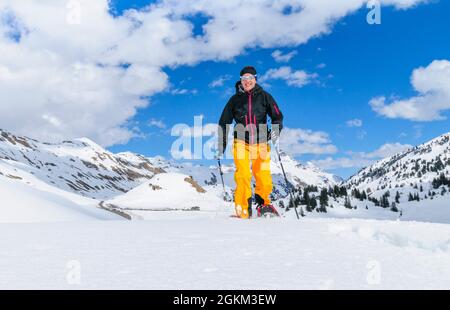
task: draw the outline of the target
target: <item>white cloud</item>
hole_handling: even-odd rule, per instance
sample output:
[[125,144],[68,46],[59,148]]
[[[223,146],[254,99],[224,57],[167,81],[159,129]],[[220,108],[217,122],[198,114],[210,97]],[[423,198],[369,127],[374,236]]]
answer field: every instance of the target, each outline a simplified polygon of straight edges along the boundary
[[411,145],[396,143],[388,143],[383,145],[376,150],[372,152],[348,152],[349,157],[337,157],[339,158],[328,157],[324,159],[312,161],[315,165],[325,170],[332,170],[342,168],[360,168],[368,166],[381,159],[392,156],[398,153],[406,150],[412,147]]
[[[86,136],[105,146],[126,142],[135,134],[129,126],[129,122],[139,109],[148,105],[148,97],[171,88],[169,79],[162,68],[174,68],[181,65],[194,65],[203,61],[228,61],[244,52],[246,48],[278,48],[303,44],[311,38],[329,34],[337,21],[364,6],[365,0],[340,1],[328,0],[245,0],[214,1],[210,0],[161,0],[141,10],[129,10],[122,16],[114,17],[109,14],[109,0],[46,1],[0,0],[0,97],[2,101],[0,108],[0,126],[17,133],[49,141]],[[198,14],[210,17],[209,21],[203,26],[203,35],[195,36],[189,18]],[[395,5],[400,8],[406,8],[424,1],[418,0],[384,0],[383,4]],[[292,86],[302,86],[311,79],[303,71],[297,71],[293,73]],[[292,8],[290,15],[283,13],[286,7]]]
[[214,88],[223,86],[225,82],[231,79],[233,77],[230,75],[224,75],[226,76],[222,76],[215,80],[210,83],[209,86],[210,88]]
[[81,24],[69,24],[66,19],[69,13],[65,1],[32,2],[28,1],[0,1],[0,15],[6,10],[29,31],[16,30],[15,40],[1,34],[10,26],[0,22],[0,94],[2,101],[0,108],[0,120],[1,126],[17,133],[48,141],[87,136],[103,145],[109,145],[128,141],[136,133],[126,124],[135,114],[137,109],[148,104],[145,98],[163,90],[168,84],[168,76],[158,67],[145,64],[131,64],[126,68],[116,65],[100,65],[103,52],[114,45],[127,31],[127,25],[114,19],[108,13],[107,1],[81,1]]
[[358,156],[352,157],[344,157],[334,158],[329,156],[327,158],[319,160],[312,160],[311,162],[318,167],[324,170],[333,170],[343,168],[356,168],[365,167],[373,163],[375,161]]
[[354,119],[347,121],[346,124],[348,127],[362,127],[363,123],[362,120],[358,119]]
[[174,88],[170,90],[170,93],[173,95],[183,95],[190,94],[194,95],[198,93],[199,92],[195,89],[190,90],[188,89],[184,89]]
[[277,63],[278,62],[289,62],[293,57],[297,55],[297,51],[292,51],[286,54],[283,54],[281,50],[275,50],[271,55]]
[[392,5],[396,7],[394,8],[401,9],[408,9],[412,7],[417,6],[418,4],[430,2],[432,0],[423,0],[419,1],[415,0],[384,0],[380,2],[384,5]]
[[321,69],[325,68],[326,66],[326,64],[325,63],[321,63],[317,65],[316,68]]
[[298,87],[302,87],[310,83],[315,79],[316,79],[318,75],[314,73],[310,74],[302,70],[293,71],[291,67],[285,66],[277,69],[269,69],[260,79],[261,83],[265,83],[271,80],[283,80],[290,86]]
[[447,118],[441,113],[450,110],[450,61],[446,60],[436,60],[426,67],[421,67],[414,70],[411,78],[411,82],[415,90],[419,93],[417,96],[401,100],[395,100],[391,103],[387,103],[387,98],[383,96],[372,98],[369,103],[372,108],[377,114],[390,118],[400,118],[415,121],[429,121],[442,120]]
[[152,127],[156,127],[160,129],[165,129],[167,126],[164,122],[163,120],[160,120],[152,118],[152,119],[149,120],[148,125],[148,126]]
[[365,154],[364,153],[364,157],[372,159],[376,159],[389,157],[401,152],[402,152],[412,147],[411,145],[398,143],[388,143],[383,145],[375,151]]
[[284,128],[281,133],[280,142],[280,147],[285,151],[293,156],[307,154],[333,154],[337,152],[337,147],[332,145],[328,134],[324,132],[301,129]]

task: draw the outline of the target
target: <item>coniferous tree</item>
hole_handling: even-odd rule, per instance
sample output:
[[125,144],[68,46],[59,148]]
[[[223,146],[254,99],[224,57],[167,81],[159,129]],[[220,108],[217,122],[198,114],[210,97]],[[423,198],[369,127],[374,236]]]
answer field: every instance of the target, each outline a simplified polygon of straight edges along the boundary
[[388,208],[390,207],[390,203],[388,198],[389,196],[389,192],[384,193],[380,200],[380,206],[383,208]]
[[392,202],[391,207],[391,211],[395,212],[399,212],[398,208],[397,207],[395,202]]
[[352,209],[353,208],[351,204],[350,199],[351,198],[347,197],[345,198],[344,207],[350,209]]
[[310,204],[310,201],[309,192],[305,189],[303,193],[303,199],[302,204],[306,205],[307,206],[311,205]]
[[316,209],[317,205],[317,201],[315,197],[316,196],[312,196],[310,200],[310,206],[311,210],[312,210]]
[[367,195],[364,189],[361,195],[361,200],[367,200]]
[[321,191],[320,196],[320,207],[322,208],[328,206],[328,192],[324,187]]
[[444,185],[450,187],[450,179],[447,178],[444,173],[441,173],[439,177],[434,179],[433,178],[432,185],[434,189],[436,189]]

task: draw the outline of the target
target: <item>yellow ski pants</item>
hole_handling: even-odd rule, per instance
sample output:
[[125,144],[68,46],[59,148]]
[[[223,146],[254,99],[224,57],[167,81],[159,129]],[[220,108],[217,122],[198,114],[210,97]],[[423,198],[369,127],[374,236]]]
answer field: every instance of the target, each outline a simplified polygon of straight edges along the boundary
[[264,201],[264,205],[267,205],[271,203],[269,196],[273,189],[271,172],[270,171],[270,146],[266,143],[252,144],[248,144],[241,140],[235,138],[233,145],[233,151],[234,161],[236,169],[234,178],[236,183],[235,197],[235,207],[237,216],[245,219],[249,217],[248,206],[249,199],[252,197],[252,187],[251,189],[252,172],[256,182],[255,194],[258,194]]

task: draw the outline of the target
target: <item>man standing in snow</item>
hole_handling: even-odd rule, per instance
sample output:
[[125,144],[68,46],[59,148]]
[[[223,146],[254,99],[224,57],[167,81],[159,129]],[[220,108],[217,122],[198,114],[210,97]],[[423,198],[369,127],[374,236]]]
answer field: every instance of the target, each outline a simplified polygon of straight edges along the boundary
[[[257,83],[257,73],[254,67],[248,66],[242,69],[240,73],[240,80],[236,84],[236,93],[230,98],[223,111],[219,123],[219,155],[223,154],[227,145],[228,130],[234,119],[236,125],[234,129],[233,154],[236,169],[235,176],[236,188],[234,197],[236,214],[239,218],[248,219],[252,214],[252,190],[251,185],[252,173],[256,180],[255,193],[255,201],[257,205],[258,216],[268,213],[278,215],[269,198],[272,191],[272,178],[270,170],[270,148],[268,142],[271,138],[273,144],[277,142],[283,125],[283,116],[275,101],[271,95],[265,91]],[[267,116],[271,117],[272,129],[268,130],[267,121]]]

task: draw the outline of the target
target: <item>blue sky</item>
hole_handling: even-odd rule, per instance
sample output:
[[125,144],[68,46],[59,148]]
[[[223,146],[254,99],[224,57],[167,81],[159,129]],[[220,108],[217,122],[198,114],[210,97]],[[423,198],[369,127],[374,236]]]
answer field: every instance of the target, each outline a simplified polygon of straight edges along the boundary
[[[8,120],[0,119],[8,129],[29,133],[31,128],[37,128],[36,137],[68,137],[85,135],[104,145],[112,141],[108,149],[114,152],[130,151],[150,156],[160,155],[170,158],[170,148],[176,138],[170,135],[171,126],[180,123],[194,126],[194,115],[204,115],[203,123],[216,123],[228,99],[232,93],[241,68],[246,65],[253,65],[257,68],[263,87],[273,95],[285,116],[286,136],[282,145],[303,163],[310,161],[322,168],[347,178],[365,165],[412,145],[416,145],[449,131],[450,90],[448,84],[450,68],[450,18],[450,1],[411,0],[418,5],[402,9],[392,6],[381,6],[381,25],[370,25],[365,21],[369,10],[364,6],[338,16],[327,33],[314,29],[306,40],[298,39],[295,34],[284,42],[269,31],[266,36],[275,39],[260,43],[261,37],[253,42],[252,32],[244,32],[242,37],[252,43],[244,48],[230,49],[228,56],[212,56],[191,61],[178,48],[175,42],[163,54],[175,49],[180,55],[180,65],[173,59],[165,61],[153,60],[157,50],[145,45],[148,37],[153,35],[150,21],[145,34],[132,41],[113,38],[121,28],[120,21],[145,23],[153,9],[144,9],[151,1],[135,1],[111,0],[107,9],[112,16],[105,17],[99,6],[99,18],[93,20],[93,24],[83,21],[84,33],[78,37],[73,35],[73,28],[49,26],[28,16],[19,5],[3,15],[14,22],[4,22],[11,33],[16,33],[15,46],[24,50],[38,28],[49,29],[45,36],[38,32],[42,50],[52,51],[70,64],[74,63],[73,55],[65,46],[80,49],[76,67],[80,73],[79,62],[94,62],[93,70],[103,79],[93,80],[105,88],[105,98],[121,98],[94,115],[88,107],[92,84],[80,84],[76,94],[61,93],[64,110],[57,111],[48,104],[55,99],[38,88],[32,98],[42,98],[42,105],[50,109],[38,119],[41,123],[18,126],[10,110]],[[145,66],[126,77],[124,85],[134,89],[121,92],[114,76],[121,82],[120,74],[107,67],[113,63],[131,63],[134,68],[146,61],[151,58]],[[209,20],[206,16],[205,10],[182,17],[192,24],[192,38],[199,38],[205,34],[203,27]],[[273,25],[274,31],[282,29],[280,36],[293,31],[291,21]],[[277,50],[283,55],[295,53],[288,62],[277,62],[272,54]],[[78,121],[84,124],[98,123],[99,127],[69,125],[73,120],[73,113],[79,113]],[[276,74],[283,66],[291,76],[289,80],[275,79]],[[240,33],[234,33],[225,46],[233,47],[242,38]],[[100,29],[94,41],[84,41],[87,28],[94,32]],[[295,74],[306,75],[299,85],[288,85]],[[71,101],[84,104],[73,111],[67,109]],[[36,67],[37,78],[46,74],[41,67]],[[130,17],[124,15],[130,8],[139,11]],[[261,25],[273,23],[270,15],[265,17]],[[223,78],[223,85],[212,87],[211,83]],[[139,72],[154,73],[144,79]],[[100,117],[111,111],[117,111],[115,115]],[[329,2],[338,9],[343,3]],[[227,34],[227,29],[219,28],[219,34]],[[202,164],[213,164],[212,161],[201,160]],[[35,50],[37,40],[30,41]],[[190,11],[179,4],[179,10]],[[40,127],[47,130],[39,136]],[[44,41],[54,35],[56,40]],[[123,71],[130,71],[127,66],[122,66]],[[56,42],[68,40],[60,46]],[[105,0],[97,2],[108,6]],[[62,28],[61,33],[51,30]],[[57,66],[53,62],[46,67]],[[29,122],[35,113],[28,116]],[[58,90],[66,88],[58,85]],[[398,0],[393,3],[406,3]],[[145,85],[152,85],[148,90]]]

